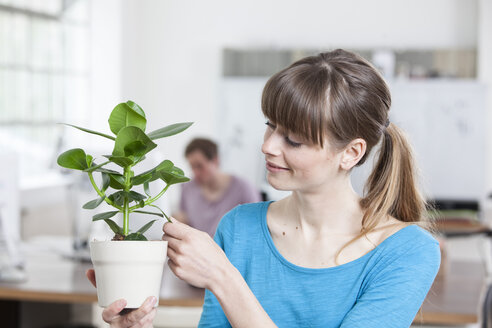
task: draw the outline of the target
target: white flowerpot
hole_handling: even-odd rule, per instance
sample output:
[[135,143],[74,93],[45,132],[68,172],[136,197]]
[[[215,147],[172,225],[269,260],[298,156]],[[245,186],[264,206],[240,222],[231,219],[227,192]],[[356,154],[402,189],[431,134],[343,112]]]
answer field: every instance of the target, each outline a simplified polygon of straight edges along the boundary
[[96,278],[98,301],[99,306],[106,307],[118,299],[125,299],[127,302],[126,308],[139,308],[148,296],[155,296],[159,301],[159,296],[162,278],[163,268],[167,252],[167,241],[94,241],[90,243],[91,257],[95,272]]

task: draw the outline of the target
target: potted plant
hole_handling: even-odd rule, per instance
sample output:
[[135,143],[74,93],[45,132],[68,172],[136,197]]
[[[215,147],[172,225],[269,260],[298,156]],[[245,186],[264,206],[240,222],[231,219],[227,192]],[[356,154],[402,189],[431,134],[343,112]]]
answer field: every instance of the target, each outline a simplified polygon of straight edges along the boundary
[[[90,242],[91,257],[96,275],[98,302],[100,306],[105,307],[118,299],[123,298],[127,300],[127,308],[138,308],[148,296],[155,296],[158,300],[164,263],[167,252],[167,241],[148,241],[144,234],[156,220],[151,220],[136,231],[130,231],[129,222],[131,213],[142,213],[165,218],[170,221],[168,217],[154,202],[162,196],[171,185],[189,181],[181,169],[177,167],[169,160],[165,160],[152,169],[136,174],[133,170],[135,166],[145,160],[145,155],[157,147],[154,140],[174,135],[187,129],[192,123],[183,123],[173,124],[149,133],[145,133],[147,120],[143,109],[131,100],[116,106],[111,113],[108,120],[110,129],[114,136],[69,124],[65,124],[77,129],[109,139],[114,142],[112,153],[104,156],[105,160],[101,164],[96,163],[93,157],[80,148],[71,149],[59,155],[57,162],[61,167],[82,171],[86,173],[98,197],[84,204],[83,209],[96,209],[103,201],[115,209],[92,216],[94,221],[104,220],[114,233],[113,240]],[[156,195],[151,194],[149,184],[159,179],[165,181],[165,187]],[[122,227],[110,218],[120,213],[123,217]],[[96,183],[94,173],[100,174],[100,184]]]

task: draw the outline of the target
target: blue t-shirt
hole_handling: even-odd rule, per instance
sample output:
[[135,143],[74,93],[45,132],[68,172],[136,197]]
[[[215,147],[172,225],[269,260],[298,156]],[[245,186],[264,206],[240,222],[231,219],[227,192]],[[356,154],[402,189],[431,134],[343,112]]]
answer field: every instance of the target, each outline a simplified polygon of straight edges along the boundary
[[[335,267],[314,269],[297,266],[285,259],[276,249],[267,226],[266,216],[269,202],[239,205],[224,216],[219,224],[214,240],[221,246],[231,263],[237,268],[264,309],[278,327],[362,327],[366,328],[409,327],[420,307],[437,273],[440,262],[440,252],[438,242],[425,230],[415,225],[409,225],[387,238],[374,249],[358,259]],[[199,327],[231,327],[216,297],[207,289]]]

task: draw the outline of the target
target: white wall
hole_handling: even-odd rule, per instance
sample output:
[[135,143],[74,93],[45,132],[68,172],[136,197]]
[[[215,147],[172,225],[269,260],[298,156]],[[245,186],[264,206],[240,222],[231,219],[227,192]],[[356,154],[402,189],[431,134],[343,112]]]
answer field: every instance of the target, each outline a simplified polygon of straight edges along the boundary
[[[107,120],[111,111],[115,105],[122,101],[122,80],[124,76],[123,72],[122,39],[122,2],[119,0],[92,0],[90,11],[90,100],[90,106],[89,110],[91,114],[87,126],[92,129],[108,133],[109,131]],[[92,146],[96,149],[103,138],[81,134],[77,132],[77,134],[95,141]]]
[[215,121],[220,97],[221,51],[223,47],[331,48],[336,47],[369,48],[426,48],[475,47],[477,43],[476,23],[477,15],[477,3],[472,0],[418,0],[414,1],[364,0],[337,1],[333,0],[287,1],[252,0],[240,2],[221,0],[199,1],[159,0],[125,0],[123,7],[123,96],[139,102],[150,117],[152,126],[157,127],[171,122],[192,120],[196,122],[189,132],[166,142],[169,158],[180,157],[184,145],[194,134],[220,138],[220,128]]
[[[479,0],[478,33],[478,76],[481,81],[488,85],[488,105],[487,110],[488,116],[487,118],[488,126],[492,126],[492,0]],[[490,128],[488,131],[488,144],[487,148],[488,156],[488,167],[491,167],[488,171],[487,184],[489,192],[492,192],[492,131]]]

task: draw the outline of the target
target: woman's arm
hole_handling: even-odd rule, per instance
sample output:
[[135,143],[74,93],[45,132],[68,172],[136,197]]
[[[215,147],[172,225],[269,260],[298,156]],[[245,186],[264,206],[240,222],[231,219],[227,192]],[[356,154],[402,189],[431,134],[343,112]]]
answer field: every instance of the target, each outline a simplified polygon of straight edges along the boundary
[[165,233],[162,239],[168,242],[168,249],[169,265],[172,271],[181,279],[197,287],[207,288],[215,295],[231,325],[236,328],[247,327],[277,327],[262,307],[239,272],[230,262],[221,247],[211,239],[207,233],[194,229],[172,218],[173,223],[166,223],[163,229]]

